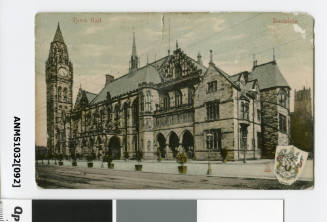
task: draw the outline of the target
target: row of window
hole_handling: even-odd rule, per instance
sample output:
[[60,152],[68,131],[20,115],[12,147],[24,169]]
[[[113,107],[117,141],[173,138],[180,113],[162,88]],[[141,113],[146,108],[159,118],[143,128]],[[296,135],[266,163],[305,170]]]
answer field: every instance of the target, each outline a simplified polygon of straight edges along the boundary
[[[176,90],[175,93],[175,107],[178,107],[182,105],[183,103],[183,96],[181,91],[180,90]],[[169,95],[166,95],[163,100],[164,109],[169,109],[171,105],[170,103],[170,99]],[[189,88],[188,91],[188,104],[192,104],[193,102],[193,100],[194,88]]]
[[[217,120],[220,118],[219,115],[219,101],[214,101],[216,102],[209,102],[206,104],[207,114],[207,120]],[[249,120],[249,103],[245,102],[242,102],[241,105],[241,111],[240,109],[241,117],[242,119]],[[261,112],[258,108],[257,110],[257,117],[260,122],[261,119]]]
[[210,150],[221,150],[221,129],[212,129],[208,130],[205,130],[205,136],[206,144],[206,148]]

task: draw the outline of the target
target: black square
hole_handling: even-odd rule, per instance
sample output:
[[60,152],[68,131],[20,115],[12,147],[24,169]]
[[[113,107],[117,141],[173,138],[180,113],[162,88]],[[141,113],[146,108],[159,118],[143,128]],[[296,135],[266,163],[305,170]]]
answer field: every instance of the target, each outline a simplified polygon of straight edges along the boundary
[[32,200],[32,222],[43,222],[45,221],[50,222],[89,222],[97,221],[108,222],[112,222],[112,200]]

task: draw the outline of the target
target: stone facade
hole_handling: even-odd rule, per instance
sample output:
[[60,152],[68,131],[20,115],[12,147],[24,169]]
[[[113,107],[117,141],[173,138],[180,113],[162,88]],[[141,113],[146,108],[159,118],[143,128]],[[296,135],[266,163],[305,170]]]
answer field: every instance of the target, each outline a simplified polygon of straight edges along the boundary
[[[289,98],[289,92],[288,88],[275,88],[271,89],[265,90],[261,92],[262,112],[262,120],[263,142],[263,158],[274,158],[275,154],[276,146],[279,145],[289,145],[290,125]],[[279,103],[279,92],[284,91],[287,95],[286,107]],[[286,131],[282,132],[280,128],[280,120],[279,116],[280,114],[286,117]]]
[[[203,66],[200,53],[197,61],[187,56],[177,44],[173,53],[143,67],[139,67],[136,49],[135,36],[133,36],[133,42],[129,73],[117,79],[107,75],[104,79],[104,88],[96,95],[80,88],[74,106],[72,102],[73,69],[68,57],[68,53],[58,24],[54,40],[51,44],[46,70],[47,80],[47,114],[48,148],[56,153],[61,153],[67,156],[74,154],[81,157],[93,152],[98,158],[109,152],[114,159],[124,159],[127,153],[130,158],[135,158],[136,150],[143,150],[145,159],[167,158],[172,160],[177,153],[182,151],[186,152],[189,158],[199,160],[213,159],[218,160],[226,159],[231,160],[254,159],[265,157],[272,158],[277,144],[288,144],[287,132],[281,133],[278,127],[279,112],[289,118],[288,107],[278,106],[278,97],[280,90],[284,90],[289,97],[289,87],[276,87],[270,90],[264,90],[260,88],[260,81],[251,78],[251,73],[245,72],[230,76],[216,66],[213,62],[211,51],[211,60],[208,67]],[[65,90],[64,95],[60,90]]]

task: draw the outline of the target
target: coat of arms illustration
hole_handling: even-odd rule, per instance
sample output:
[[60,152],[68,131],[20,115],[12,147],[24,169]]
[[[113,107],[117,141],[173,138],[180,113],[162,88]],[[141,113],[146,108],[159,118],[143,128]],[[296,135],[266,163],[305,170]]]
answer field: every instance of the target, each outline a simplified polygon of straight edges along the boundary
[[287,185],[291,185],[292,184],[298,179],[301,174],[307,159],[308,153],[301,150],[292,145],[290,146],[277,146],[275,158],[275,174],[280,183]]

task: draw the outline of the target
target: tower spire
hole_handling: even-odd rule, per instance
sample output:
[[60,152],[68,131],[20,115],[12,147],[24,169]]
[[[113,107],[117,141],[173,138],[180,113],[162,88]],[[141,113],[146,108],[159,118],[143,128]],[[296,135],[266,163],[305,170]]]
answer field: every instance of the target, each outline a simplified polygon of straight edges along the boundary
[[275,49],[273,47],[272,51],[273,49],[273,61],[275,61]]
[[130,61],[130,71],[132,70],[136,70],[139,66],[139,59],[137,55],[136,48],[135,33],[134,31],[133,33],[133,38],[132,49],[132,53]]
[[136,48],[135,36],[135,32],[133,32],[133,38],[132,53],[132,57],[137,57]]
[[59,42],[64,43],[64,41],[61,31],[59,22],[58,21],[57,29],[54,37],[53,42]]

